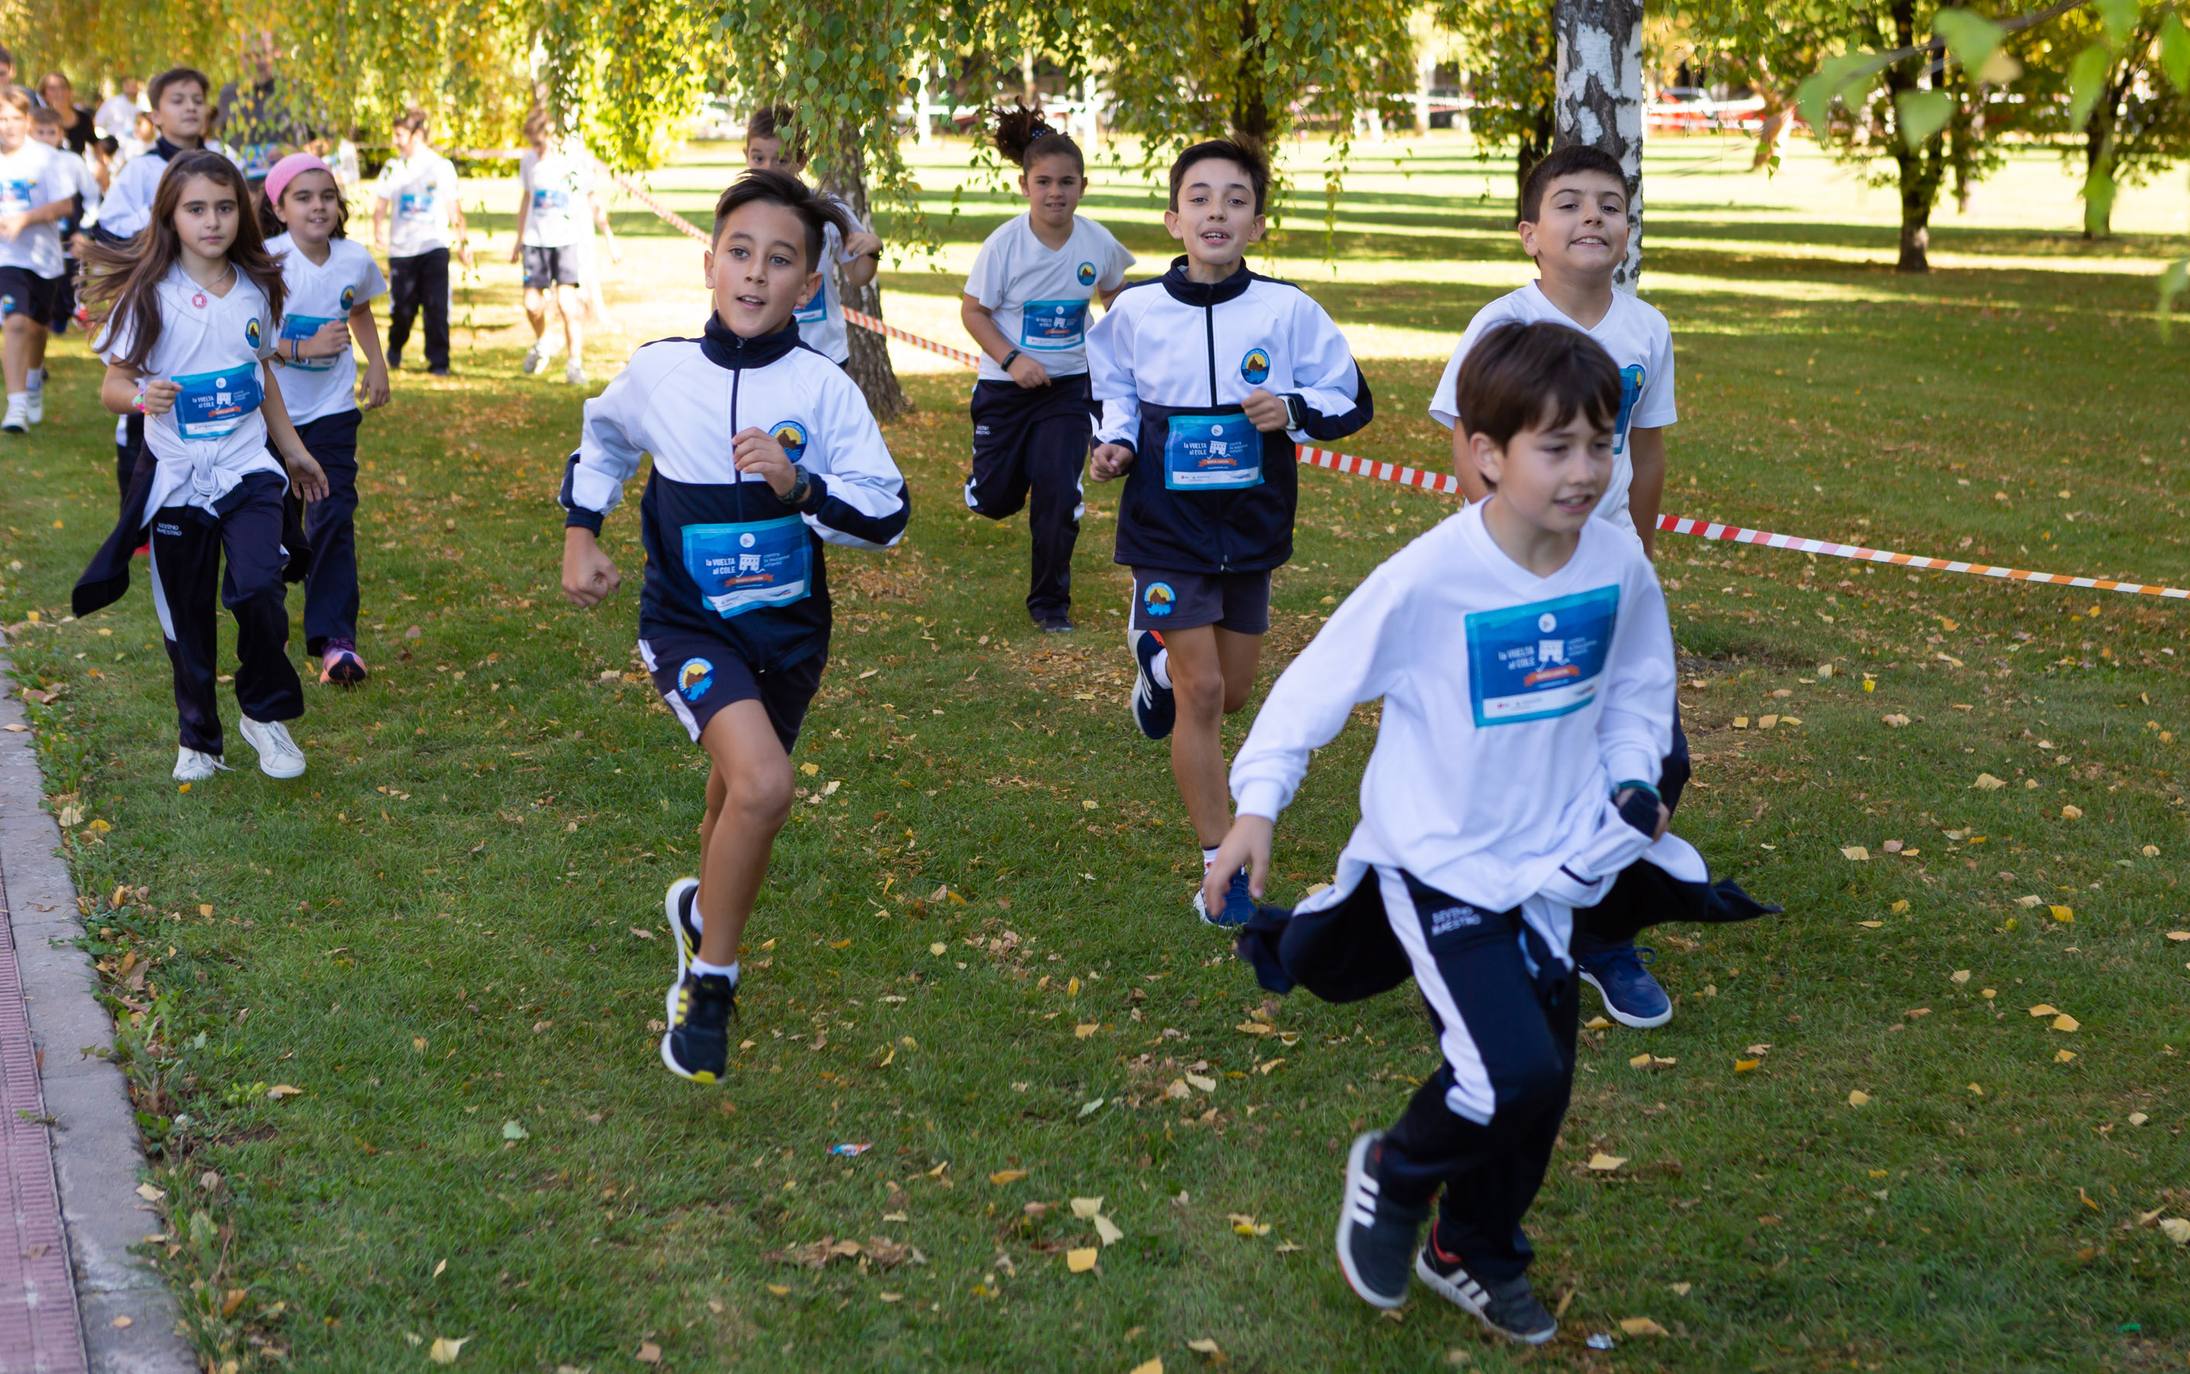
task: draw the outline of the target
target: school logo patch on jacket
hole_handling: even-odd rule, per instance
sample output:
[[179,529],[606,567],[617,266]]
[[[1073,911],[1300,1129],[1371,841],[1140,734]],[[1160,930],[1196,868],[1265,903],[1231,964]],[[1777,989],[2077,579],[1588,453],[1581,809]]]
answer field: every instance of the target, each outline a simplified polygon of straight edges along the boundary
[[1098,272],[1096,266],[1090,261],[1082,261],[1076,269],[1076,276],[1079,283],[1084,286],[1093,286],[1098,278]]
[[244,336],[248,345],[255,352],[260,348],[263,335],[260,322],[255,316],[247,321],[244,332]]
[[1271,368],[1271,359],[1267,350],[1259,347],[1248,351],[1240,363],[1240,375],[1250,384],[1259,385],[1268,379]]
[[795,421],[787,420],[770,427],[772,435],[792,462],[796,463],[801,459],[808,441],[808,436],[802,425]]

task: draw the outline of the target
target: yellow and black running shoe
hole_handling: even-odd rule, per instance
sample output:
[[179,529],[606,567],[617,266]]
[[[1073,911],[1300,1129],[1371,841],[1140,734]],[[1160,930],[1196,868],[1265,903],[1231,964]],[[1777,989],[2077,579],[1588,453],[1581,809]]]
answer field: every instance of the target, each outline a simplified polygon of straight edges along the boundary
[[687,974],[671,992],[668,1004],[669,1020],[659,1048],[663,1062],[673,1072],[692,1081],[713,1084],[722,1079],[727,1063],[728,1026],[736,1011],[736,985],[722,974]]

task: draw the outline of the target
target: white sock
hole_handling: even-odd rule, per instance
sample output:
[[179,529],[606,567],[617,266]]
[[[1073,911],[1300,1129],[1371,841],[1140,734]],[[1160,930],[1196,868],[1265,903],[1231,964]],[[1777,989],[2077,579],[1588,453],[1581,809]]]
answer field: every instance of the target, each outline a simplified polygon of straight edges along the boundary
[[1205,870],[1212,866],[1219,851],[1219,847],[1204,847],[1201,851]]
[[734,987],[739,980],[740,968],[738,962],[734,961],[727,965],[714,965],[698,959],[693,959],[688,966],[693,974],[703,976],[718,975],[726,977]]
[[28,405],[28,391],[22,392],[11,392],[6,395],[9,406]]
[[41,367],[27,370],[27,388],[31,391],[37,391],[42,390],[45,380],[45,369]]
[[1173,686],[1168,670],[1168,649],[1161,649],[1151,661],[1150,674],[1157,686],[1162,689],[1170,690]]

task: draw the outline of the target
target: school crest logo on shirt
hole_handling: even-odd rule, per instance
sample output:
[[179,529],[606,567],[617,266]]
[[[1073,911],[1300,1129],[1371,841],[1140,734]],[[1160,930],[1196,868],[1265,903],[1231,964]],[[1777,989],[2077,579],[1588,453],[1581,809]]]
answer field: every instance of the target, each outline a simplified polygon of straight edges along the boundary
[[256,351],[261,346],[262,332],[260,321],[255,316],[247,321],[244,332],[245,339],[250,348]]
[[1143,593],[1142,600],[1147,617],[1160,619],[1169,616],[1175,608],[1176,596],[1174,589],[1166,581],[1156,581],[1148,584]]
[[350,311],[354,306],[356,294],[355,286],[345,286],[342,290],[339,299],[341,309],[345,312]]
[[771,427],[771,435],[783,449],[789,460],[795,463],[801,459],[808,442],[808,435],[801,424],[793,420],[786,420]]
[[0,294],[0,318],[4,318],[17,312],[17,305],[16,298],[11,294]]
[[1271,368],[1271,360],[1268,350],[1258,347],[1249,350],[1241,361],[1239,371],[1244,380],[1253,385],[1259,385],[1268,379]]
[[1093,286],[1098,278],[1098,272],[1096,266],[1090,261],[1082,261],[1076,269],[1076,277],[1079,283],[1084,286]]
[[678,671],[677,680],[677,691],[688,702],[696,702],[708,692],[712,685],[712,663],[707,659],[695,657],[685,661]]

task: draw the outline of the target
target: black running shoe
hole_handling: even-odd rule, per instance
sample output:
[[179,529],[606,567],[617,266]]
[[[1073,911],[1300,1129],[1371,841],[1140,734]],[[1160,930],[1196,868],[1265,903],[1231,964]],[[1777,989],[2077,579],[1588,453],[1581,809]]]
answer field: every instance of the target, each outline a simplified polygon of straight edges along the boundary
[[1136,658],[1137,676],[1131,699],[1131,709],[1136,725],[1146,737],[1155,740],[1165,739],[1173,732],[1177,705],[1172,688],[1158,686],[1151,670],[1155,657],[1165,649],[1159,634],[1149,631],[1129,630],[1129,642]]
[[1492,1331],[1511,1340],[1533,1345],[1549,1342],[1558,1331],[1555,1318],[1536,1297],[1525,1275],[1486,1284],[1469,1275],[1456,1256],[1448,1255],[1437,1245],[1435,1227],[1416,1259],[1415,1273],[1435,1292],[1482,1320]]
[[1381,1309],[1397,1309],[1406,1299],[1409,1280],[1408,1263],[1418,1243],[1428,1207],[1404,1207],[1384,1197],[1371,1167],[1382,1137],[1374,1132],[1358,1135],[1351,1148],[1335,1244],[1339,1265],[1349,1285],[1363,1300]]
[[727,1065],[728,1026],[736,1011],[736,985],[721,974],[688,974],[671,994],[669,1026],[662,1037],[660,1051],[664,1064],[673,1072],[692,1081],[712,1084],[721,1080]]

